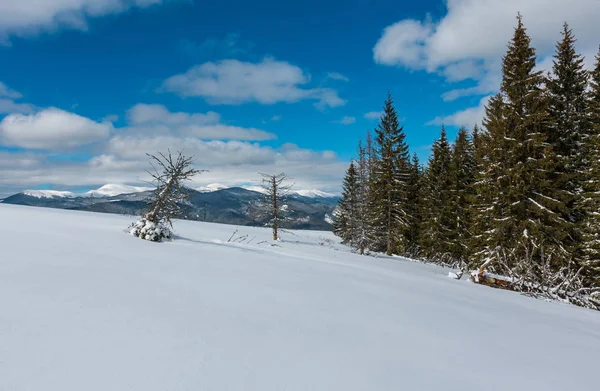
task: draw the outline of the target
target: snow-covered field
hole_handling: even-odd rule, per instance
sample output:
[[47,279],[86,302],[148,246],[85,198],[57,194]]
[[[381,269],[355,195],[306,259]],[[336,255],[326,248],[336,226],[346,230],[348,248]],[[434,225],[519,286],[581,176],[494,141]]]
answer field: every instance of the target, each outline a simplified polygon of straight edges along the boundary
[[269,240],[270,230],[239,227],[238,236],[248,234],[252,243],[227,244],[235,226],[176,221],[177,240],[159,245],[131,237],[123,232],[133,217],[0,205],[0,391],[59,391],[302,390],[549,390],[590,391],[599,390],[600,350],[600,313],[563,304],[551,303],[448,278],[446,269],[404,260],[356,256],[337,244],[333,234],[320,232],[296,232],[274,247],[260,241]]

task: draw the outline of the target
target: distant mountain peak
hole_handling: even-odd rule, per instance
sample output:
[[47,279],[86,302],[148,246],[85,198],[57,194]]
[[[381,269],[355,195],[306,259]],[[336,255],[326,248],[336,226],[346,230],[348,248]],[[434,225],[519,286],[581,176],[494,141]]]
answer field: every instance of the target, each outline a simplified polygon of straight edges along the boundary
[[338,196],[334,194],[322,191],[315,189],[311,189],[309,190],[293,190],[293,192],[297,194],[305,197],[318,198],[333,198]]
[[89,191],[85,193],[80,195],[84,197],[108,197],[115,196],[123,194],[128,194],[141,192],[153,190],[153,188],[147,187],[132,186],[128,185],[118,184],[106,184],[98,189]]
[[66,191],[44,190],[26,190],[22,192],[25,195],[38,198],[72,198],[78,196],[72,192]]
[[219,183],[212,183],[205,186],[202,186],[195,189],[197,191],[203,193],[212,192],[220,190],[226,189],[229,187]]
[[111,197],[124,194],[129,194],[142,192],[152,190],[150,187],[143,187],[120,184],[106,184],[95,190],[91,190],[84,193],[75,193],[68,191],[44,190],[26,190],[21,193],[25,195],[38,198],[65,198],[88,197],[93,197],[97,198],[104,197]]

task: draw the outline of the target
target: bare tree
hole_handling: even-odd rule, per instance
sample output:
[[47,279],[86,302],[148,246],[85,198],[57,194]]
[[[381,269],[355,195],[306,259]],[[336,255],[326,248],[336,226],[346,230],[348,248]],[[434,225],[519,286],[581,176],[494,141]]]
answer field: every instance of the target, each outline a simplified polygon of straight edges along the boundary
[[282,173],[275,175],[260,173],[262,177],[262,187],[264,190],[265,197],[264,201],[265,205],[265,211],[269,218],[269,223],[272,227],[273,231],[273,240],[278,240],[279,238],[278,231],[280,227],[280,223],[283,218],[284,211],[284,205],[285,199],[289,196],[292,186],[285,183],[288,179],[286,174]]
[[184,182],[205,170],[194,169],[192,157],[185,157],[180,151],[174,157],[169,150],[166,155],[162,153],[157,155],[147,154],[150,159],[152,169],[148,172],[151,176],[156,187],[149,205],[149,209],[138,222],[134,223],[130,232],[133,235],[151,241],[158,241],[171,237],[172,219],[181,214],[181,205],[189,196],[189,191],[184,187]]

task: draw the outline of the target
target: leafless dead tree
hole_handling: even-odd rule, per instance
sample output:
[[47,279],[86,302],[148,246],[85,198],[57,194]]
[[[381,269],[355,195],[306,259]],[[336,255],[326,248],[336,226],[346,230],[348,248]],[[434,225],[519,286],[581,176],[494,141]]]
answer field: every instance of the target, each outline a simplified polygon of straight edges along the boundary
[[262,186],[265,197],[264,198],[265,212],[269,218],[268,224],[270,224],[273,230],[273,240],[278,240],[279,236],[278,231],[285,212],[285,200],[288,197],[293,186],[285,183],[288,179],[286,174],[282,173],[275,175],[260,173],[262,177]]
[[152,176],[155,188],[148,212],[143,215],[141,220],[133,224],[130,234],[147,240],[156,241],[171,237],[172,219],[181,214],[181,204],[190,196],[183,183],[203,171],[193,168],[193,157],[186,157],[180,151],[174,157],[169,150],[166,155],[161,152],[157,155],[147,154],[152,168],[148,173]]

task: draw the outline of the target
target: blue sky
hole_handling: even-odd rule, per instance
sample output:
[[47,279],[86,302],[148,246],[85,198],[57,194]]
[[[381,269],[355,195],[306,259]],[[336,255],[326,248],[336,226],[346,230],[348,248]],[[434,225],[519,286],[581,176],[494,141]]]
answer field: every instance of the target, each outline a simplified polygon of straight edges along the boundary
[[443,121],[448,127],[451,138],[461,124],[471,126],[482,119],[485,100],[498,88],[499,60],[511,35],[517,11],[522,11],[540,56],[540,69],[550,69],[552,49],[564,20],[569,21],[590,64],[598,46],[600,1],[573,0],[568,7],[560,0],[547,0],[548,11],[541,15],[538,0],[478,1],[462,0],[409,2],[380,0],[277,2],[154,0],[5,0],[0,7],[0,167],[0,195],[28,188],[87,189],[110,183],[138,184],[145,180],[146,153],[173,147],[195,155],[198,166],[211,169],[196,180],[198,186],[214,183],[232,185],[252,182],[260,171],[288,171],[299,187],[338,192],[341,177],[361,138],[376,125],[376,117],[389,90],[393,95],[412,150],[425,160]]

